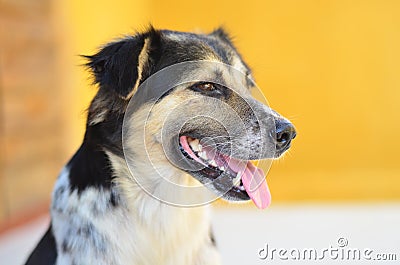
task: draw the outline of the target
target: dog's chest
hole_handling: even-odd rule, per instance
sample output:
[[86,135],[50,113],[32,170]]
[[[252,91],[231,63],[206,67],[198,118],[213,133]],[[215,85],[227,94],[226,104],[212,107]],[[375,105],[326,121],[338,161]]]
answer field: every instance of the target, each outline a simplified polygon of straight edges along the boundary
[[96,188],[89,188],[79,193],[75,191],[69,192],[68,170],[65,169],[58,179],[53,195],[52,214],[52,222],[53,232],[56,239],[58,256],[56,265],[83,264],[126,264],[218,264],[218,254],[209,239],[209,230],[208,215],[200,211],[191,211],[194,209],[177,209],[169,206],[157,208],[154,201],[146,200],[148,210],[154,213],[147,216],[140,216],[140,211],[129,211],[121,200],[117,206],[111,204],[113,194],[111,190],[107,190]]

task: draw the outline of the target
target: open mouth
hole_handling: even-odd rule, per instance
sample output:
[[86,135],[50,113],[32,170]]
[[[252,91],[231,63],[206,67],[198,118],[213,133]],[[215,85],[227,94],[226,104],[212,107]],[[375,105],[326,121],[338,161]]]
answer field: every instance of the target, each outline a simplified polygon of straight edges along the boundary
[[228,155],[220,153],[213,147],[205,143],[201,144],[199,139],[194,138],[187,136],[180,136],[179,141],[181,153],[188,159],[198,162],[204,167],[198,171],[204,177],[219,184],[214,186],[220,191],[224,193],[223,197],[235,200],[247,200],[252,199],[256,206],[261,209],[267,208],[271,201],[271,195],[265,179],[265,175],[262,169],[256,167],[252,162],[245,160],[241,160],[233,158]]

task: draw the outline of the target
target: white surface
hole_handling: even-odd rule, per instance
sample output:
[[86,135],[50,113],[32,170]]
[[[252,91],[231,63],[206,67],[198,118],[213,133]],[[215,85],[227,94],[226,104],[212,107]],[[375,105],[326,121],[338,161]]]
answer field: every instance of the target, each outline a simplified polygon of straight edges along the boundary
[[[400,264],[400,204],[394,205],[377,204],[373,205],[321,205],[273,206],[265,211],[259,211],[255,209],[245,209],[238,211],[232,211],[220,210],[215,221],[214,229],[222,256],[225,264],[244,264],[248,265],[259,264],[345,264]],[[375,253],[397,253],[397,261],[386,262],[382,261],[362,261],[325,259],[317,261],[305,260],[306,261],[270,259],[260,260],[257,252],[267,244],[271,247],[278,249],[283,248],[288,250],[296,248],[301,250],[305,248],[313,248],[322,252],[323,248],[338,247],[338,238],[346,238],[348,242],[348,248],[357,248],[363,250],[367,248],[373,249]]]
[[[266,211],[260,211],[254,208],[242,209],[243,208],[214,209],[214,224],[213,228],[223,260],[223,264],[243,264],[247,265],[268,264],[371,264],[400,264],[400,204],[345,205],[333,205],[320,204],[316,205],[274,205]],[[373,254],[382,253],[396,253],[397,261],[369,261],[335,260],[327,259],[316,261],[282,260],[278,258],[262,260],[258,257],[258,250],[268,244],[270,248],[300,249],[311,248],[321,251],[329,246],[338,247],[337,240],[342,237],[348,240],[348,248],[356,248],[360,249],[369,248],[373,250]],[[21,228],[9,232],[0,236],[0,264],[23,264],[27,256],[45,231],[49,221],[47,217],[43,217]]]
[[46,216],[37,219],[22,227],[17,228],[7,232],[7,233],[0,235],[0,265],[14,265],[23,264],[48,227],[49,222],[49,218]]

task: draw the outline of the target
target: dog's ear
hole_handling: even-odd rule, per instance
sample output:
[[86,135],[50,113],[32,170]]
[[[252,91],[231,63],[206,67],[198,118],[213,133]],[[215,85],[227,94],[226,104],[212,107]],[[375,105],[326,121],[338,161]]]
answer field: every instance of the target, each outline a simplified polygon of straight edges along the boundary
[[102,48],[97,54],[90,56],[83,56],[88,59],[87,65],[94,75],[95,83],[99,84],[101,90],[113,91],[120,97],[124,99],[129,99],[135,92],[140,83],[148,77],[152,67],[150,64],[155,62],[160,43],[160,33],[151,27],[146,33],[137,34],[109,44]]
[[227,43],[231,45],[232,45],[232,38],[222,26],[219,27],[211,32],[210,35],[214,36]]

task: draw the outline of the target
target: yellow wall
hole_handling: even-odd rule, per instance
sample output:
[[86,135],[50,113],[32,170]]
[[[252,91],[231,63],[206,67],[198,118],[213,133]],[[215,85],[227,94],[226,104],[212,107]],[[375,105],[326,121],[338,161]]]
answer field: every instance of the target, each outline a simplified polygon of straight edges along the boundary
[[72,135],[71,154],[79,144],[83,136],[84,111],[96,90],[89,88],[88,74],[78,67],[81,62],[76,54],[92,54],[99,45],[123,34],[142,29],[151,22],[155,27],[179,30],[209,30],[222,24],[231,32],[240,51],[253,69],[258,84],[264,91],[272,107],[291,119],[297,127],[298,134],[290,154],[273,166],[268,178],[275,201],[312,200],[383,200],[400,198],[400,169],[398,152],[400,145],[398,134],[400,130],[400,1],[366,0],[353,1],[343,0],[317,1],[310,0],[296,1],[213,1],[209,0],[199,1],[119,1],[69,0],[59,4],[60,20],[65,27],[64,55],[66,67],[66,80],[71,87],[72,114],[70,118]]

